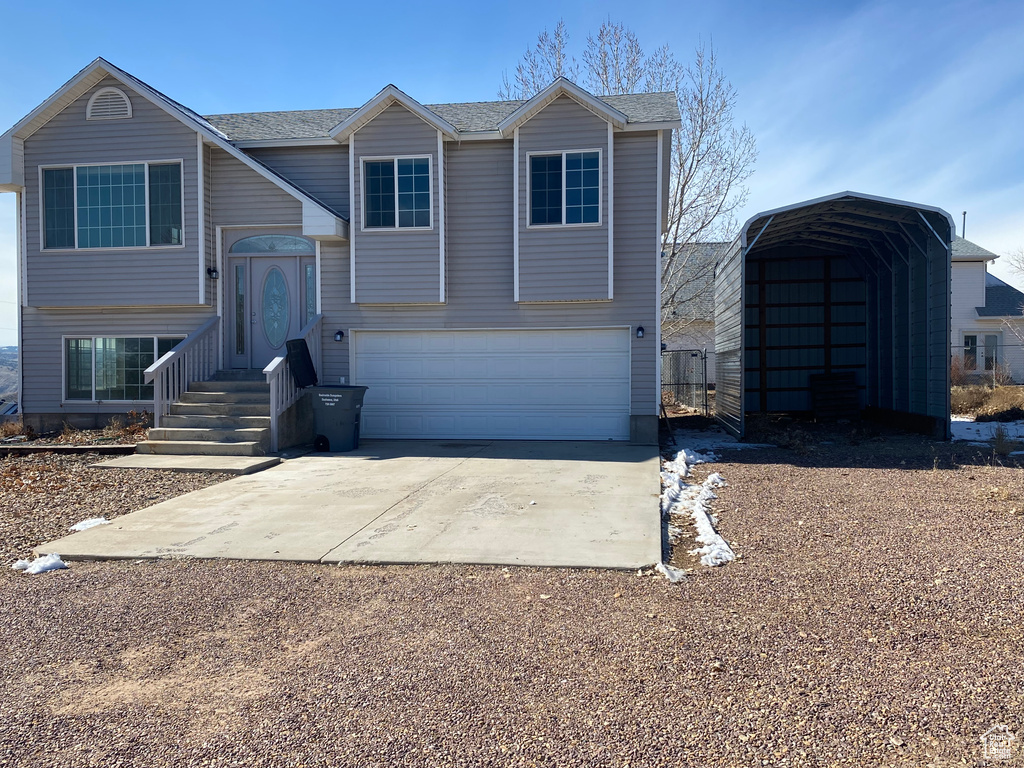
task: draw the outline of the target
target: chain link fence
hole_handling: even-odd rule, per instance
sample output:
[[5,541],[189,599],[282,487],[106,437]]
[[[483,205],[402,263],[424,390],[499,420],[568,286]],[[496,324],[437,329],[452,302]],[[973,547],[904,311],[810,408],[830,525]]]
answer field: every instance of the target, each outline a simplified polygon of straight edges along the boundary
[[705,416],[710,416],[708,397],[707,374],[707,351],[702,349],[662,351],[662,407],[683,406],[699,411]]

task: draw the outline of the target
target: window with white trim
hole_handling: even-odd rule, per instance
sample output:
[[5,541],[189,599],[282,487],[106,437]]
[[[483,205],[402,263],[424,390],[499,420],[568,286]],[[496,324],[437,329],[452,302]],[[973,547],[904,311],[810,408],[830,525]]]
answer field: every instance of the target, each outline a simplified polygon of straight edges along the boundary
[[45,249],[105,248],[164,246],[178,246],[183,244],[182,170],[180,162],[156,163],[143,163],[45,168],[42,172],[43,245]]
[[363,160],[363,204],[365,229],[427,228],[432,227],[431,173],[430,156]]
[[148,337],[85,337],[65,338],[65,400],[96,401],[153,401],[153,385],[144,382],[144,371],[185,338],[183,337]]
[[529,155],[530,211],[530,226],[600,224],[601,190],[600,167],[600,152],[595,150],[554,153],[539,153]]

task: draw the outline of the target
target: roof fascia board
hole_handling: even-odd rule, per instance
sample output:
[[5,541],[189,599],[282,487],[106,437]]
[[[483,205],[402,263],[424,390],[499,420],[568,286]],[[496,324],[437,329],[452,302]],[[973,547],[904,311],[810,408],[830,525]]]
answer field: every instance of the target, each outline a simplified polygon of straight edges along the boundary
[[553,83],[522,105],[497,125],[500,132],[507,137],[516,128],[521,126],[562,95],[569,97],[599,117],[611,123],[616,128],[623,130],[628,122],[628,116],[602,101],[564,77],[559,77]]
[[460,132],[454,126],[434,113],[393,85],[389,85],[329,132],[332,139],[339,143],[343,142],[353,133],[368,123],[392,105],[399,104],[450,139],[456,138]]
[[[340,141],[327,137],[309,137],[305,138],[259,139],[233,141],[234,146],[243,149],[274,148],[278,147],[331,146],[348,143],[348,136]],[[498,129],[493,130],[459,131],[455,136],[445,136],[445,140],[461,142],[470,141],[487,141],[502,140],[507,138]],[[664,121],[662,122],[638,122],[628,123],[622,130],[627,132],[667,130],[681,130],[681,123],[677,121]]]
[[60,103],[59,111],[69,105],[90,87],[107,76],[114,78],[130,89],[138,93],[169,115],[201,134],[208,143],[216,145],[302,203],[304,212],[308,204],[339,220],[339,226],[347,238],[348,222],[282,178],[273,174],[233,145],[219,131],[197,120],[147,84],[101,58],[97,58],[18,123],[11,131],[17,138],[19,132],[31,127],[30,135],[49,120],[49,115],[37,126],[33,125],[34,121],[42,118],[55,104]]
[[104,61],[110,75],[139,92],[171,116],[191,127],[202,135],[207,142],[220,148],[299,201],[303,208],[304,230],[307,206],[311,206],[340,221],[339,228],[344,229],[346,239],[349,223],[295,186],[270,171],[236,147],[218,131],[198,121],[172,103],[165,97],[142,81]]
[[291,147],[314,146],[337,146],[338,142],[328,137],[322,138],[308,138],[274,139],[232,141],[233,145],[241,149],[260,148]]
[[[54,113],[61,111],[81,95],[76,87],[85,83],[84,89],[91,87],[110,74],[102,58],[97,58],[71,78],[28,114],[14,125],[10,131],[15,136],[22,139],[28,138],[40,127],[49,121],[50,117],[47,113],[56,106]],[[74,96],[67,96],[74,91]]]
[[0,191],[18,192],[24,187],[24,171],[23,140],[15,137],[12,129],[0,136]]

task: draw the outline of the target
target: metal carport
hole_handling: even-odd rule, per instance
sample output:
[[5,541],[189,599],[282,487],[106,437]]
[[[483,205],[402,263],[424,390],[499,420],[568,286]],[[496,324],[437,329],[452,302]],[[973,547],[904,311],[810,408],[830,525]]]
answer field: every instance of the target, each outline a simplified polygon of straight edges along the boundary
[[718,420],[731,433],[743,437],[746,412],[808,412],[812,410],[811,377],[853,376],[860,407],[892,416],[896,422],[945,438],[949,438],[950,282],[950,244],[956,228],[950,215],[939,208],[852,192],[840,193],[760,213],[748,220],[717,268],[715,292],[716,410]]

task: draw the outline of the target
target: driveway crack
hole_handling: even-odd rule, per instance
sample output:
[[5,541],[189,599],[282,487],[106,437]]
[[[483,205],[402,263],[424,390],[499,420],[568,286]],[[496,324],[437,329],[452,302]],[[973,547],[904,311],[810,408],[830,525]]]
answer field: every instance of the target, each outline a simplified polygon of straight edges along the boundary
[[430,485],[459,468],[469,460],[476,457],[493,444],[489,442],[473,453],[464,457],[460,462],[426,481],[421,485],[412,489],[403,497],[399,499],[393,504],[384,509],[380,514],[368,521],[362,526],[331,547],[318,559],[322,564],[330,553],[364,531],[369,528],[399,505],[406,501],[411,497]]

